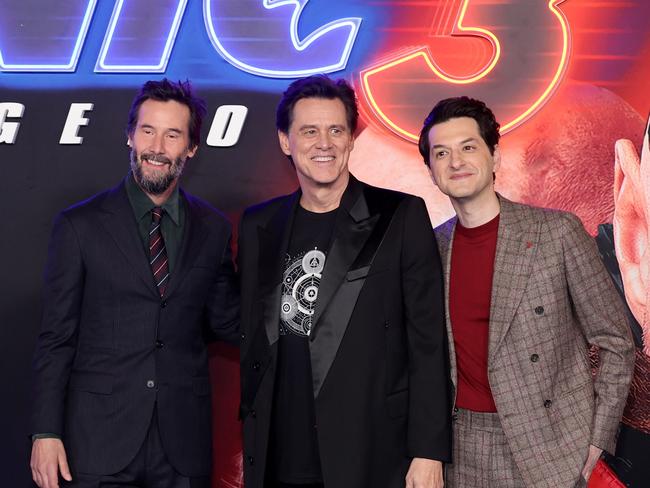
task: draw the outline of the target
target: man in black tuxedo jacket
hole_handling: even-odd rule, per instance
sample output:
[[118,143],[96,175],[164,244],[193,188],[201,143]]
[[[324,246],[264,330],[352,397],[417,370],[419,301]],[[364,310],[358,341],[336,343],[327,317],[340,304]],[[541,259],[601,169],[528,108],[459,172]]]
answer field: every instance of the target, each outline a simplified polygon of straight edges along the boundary
[[238,258],[242,283],[242,412],[244,444],[244,476],[246,488],[299,486],[343,488],[425,488],[442,486],[442,463],[450,459],[450,423],[449,374],[445,334],[441,267],[438,251],[424,202],[419,198],[366,185],[349,174],[347,163],[353,146],[358,114],[354,91],[342,80],[335,82],[324,76],[315,76],[294,82],[285,93],[276,113],[280,146],[295,167],[300,187],[295,193],[249,208],[242,218]]
[[219,340],[238,341],[239,300],[231,255],[229,222],[212,207],[177,187],[185,161],[196,153],[206,104],[193,94],[189,82],[172,83],[167,80],[146,82],[132,104],[127,131],[131,155],[131,172],[118,186],[63,211],[54,224],[45,273],[43,321],[34,359],[35,385],[31,468],[35,482],[42,488],[59,487],[59,471],[67,487],[111,486],[185,488],[208,485],[211,459],[210,392],[205,335],[211,331]]

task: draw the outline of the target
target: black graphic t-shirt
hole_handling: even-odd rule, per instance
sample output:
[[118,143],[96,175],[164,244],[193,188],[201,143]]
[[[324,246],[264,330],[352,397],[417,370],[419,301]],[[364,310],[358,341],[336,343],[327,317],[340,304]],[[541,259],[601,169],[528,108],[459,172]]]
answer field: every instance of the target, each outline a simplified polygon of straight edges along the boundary
[[284,270],[278,350],[278,362],[273,414],[274,419],[269,473],[276,481],[297,484],[322,482],[322,477],[317,443],[311,366],[308,340],[312,327],[312,318],[334,225],[336,210],[324,213],[313,213],[298,206],[292,228]]

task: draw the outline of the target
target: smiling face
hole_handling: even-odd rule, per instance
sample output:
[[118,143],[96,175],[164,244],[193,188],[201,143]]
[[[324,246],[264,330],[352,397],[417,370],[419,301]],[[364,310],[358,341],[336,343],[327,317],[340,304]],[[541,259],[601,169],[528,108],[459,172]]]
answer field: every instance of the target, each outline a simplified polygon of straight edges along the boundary
[[303,193],[314,192],[324,189],[339,190],[347,185],[349,175],[348,168],[348,159],[354,144],[353,134],[348,126],[345,107],[339,99],[305,98],[298,101],[293,107],[292,120],[288,133],[278,131],[279,142],[283,152],[292,158]]
[[172,190],[181,174],[186,160],[195,154],[196,147],[190,147],[189,129],[190,111],[187,106],[173,100],[163,101],[148,99],[143,102],[139,109],[137,120],[133,133],[129,137],[129,144],[132,148],[131,155],[131,168],[136,182],[148,194],[158,196]]
[[468,201],[479,200],[484,196],[494,194],[493,173],[498,169],[500,162],[500,155],[498,145],[491,155],[489,148],[481,136],[477,122],[471,117],[458,117],[435,125],[431,128],[428,136],[430,147],[430,171],[435,184],[445,194],[453,201]]

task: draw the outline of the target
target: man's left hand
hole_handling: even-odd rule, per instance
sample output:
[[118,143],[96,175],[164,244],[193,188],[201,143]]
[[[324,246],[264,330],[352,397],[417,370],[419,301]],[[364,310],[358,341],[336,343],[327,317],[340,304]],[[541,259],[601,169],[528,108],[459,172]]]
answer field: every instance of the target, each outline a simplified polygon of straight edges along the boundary
[[584,479],[588,481],[594,468],[597,461],[602,453],[602,449],[592,445],[589,445],[589,452],[588,457],[584,466],[582,470],[582,475]]
[[406,481],[405,488],[442,488],[444,484],[443,479],[443,467],[442,462],[435,460],[420,458],[414,458],[411,463],[405,481]]

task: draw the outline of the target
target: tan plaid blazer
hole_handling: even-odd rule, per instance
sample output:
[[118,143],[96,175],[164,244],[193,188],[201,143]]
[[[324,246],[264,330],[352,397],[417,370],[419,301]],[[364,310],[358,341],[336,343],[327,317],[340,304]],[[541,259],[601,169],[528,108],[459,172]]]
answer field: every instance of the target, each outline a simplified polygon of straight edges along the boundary
[[[623,306],[601,262],[594,241],[586,232],[577,217],[569,213],[532,207],[514,203],[499,196],[501,205],[491,299],[488,357],[488,377],[500,420],[515,461],[527,487],[544,488],[572,487],[578,482],[590,443],[612,453],[633,369],[634,349]],[[447,306],[452,246],[456,217],[435,229],[445,273],[445,291]],[[588,343],[600,347],[600,366],[598,375],[593,379],[588,358]],[[449,337],[452,381],[456,386],[456,363],[451,326],[447,307],[447,329]]]

